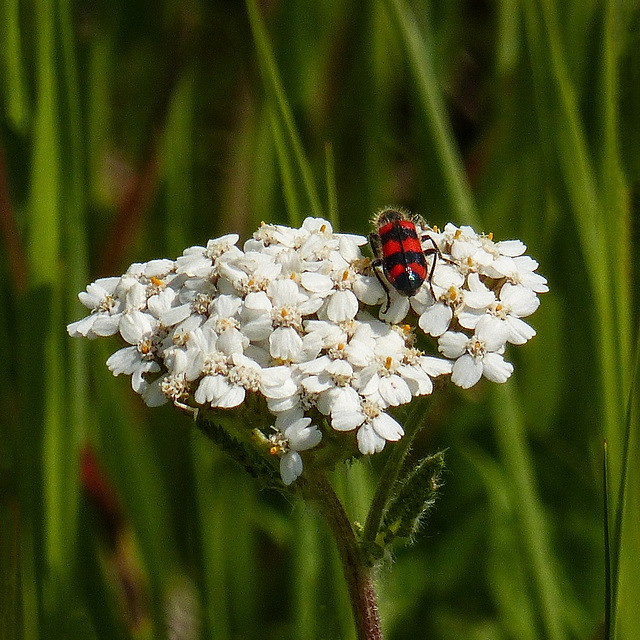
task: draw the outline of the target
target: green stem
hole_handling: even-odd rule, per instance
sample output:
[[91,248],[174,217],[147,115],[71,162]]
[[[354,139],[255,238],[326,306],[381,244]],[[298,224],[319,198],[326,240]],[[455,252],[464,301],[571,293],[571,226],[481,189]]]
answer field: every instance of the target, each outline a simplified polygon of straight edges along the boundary
[[305,497],[317,505],[330,528],[336,542],[350,597],[358,640],[382,640],[382,634],[373,577],[371,568],[366,566],[363,560],[359,545],[350,522],[343,506],[329,482],[323,474],[318,473],[313,475],[308,473],[304,488]]

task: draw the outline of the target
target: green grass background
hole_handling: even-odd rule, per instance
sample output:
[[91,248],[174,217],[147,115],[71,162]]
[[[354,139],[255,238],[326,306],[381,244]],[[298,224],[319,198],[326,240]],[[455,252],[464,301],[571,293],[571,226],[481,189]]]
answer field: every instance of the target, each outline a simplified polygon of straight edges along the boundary
[[[404,205],[437,225],[466,223],[499,239],[522,238],[552,287],[531,321],[539,333],[530,343],[509,353],[517,372],[505,386],[482,384],[470,392],[448,391],[434,401],[416,453],[446,449],[448,472],[435,512],[413,547],[397,547],[393,561],[379,572],[380,610],[388,640],[640,639],[640,487],[636,369],[638,191],[640,178],[640,4],[635,0],[447,0],[158,1],[2,0],[0,9],[0,639],[353,639],[348,599],[330,533],[310,508],[263,491],[194,430],[187,416],[169,408],[147,410],[124,378],[114,379],[103,364],[117,340],[81,341],[69,339],[64,326],[84,314],[76,293],[97,277],[122,273],[131,262],[179,255],[183,248],[233,230],[246,238],[261,221],[299,224],[306,215],[325,215],[340,231],[366,233],[371,213],[385,204]],[[383,456],[335,472],[334,481],[353,519],[363,522]]]

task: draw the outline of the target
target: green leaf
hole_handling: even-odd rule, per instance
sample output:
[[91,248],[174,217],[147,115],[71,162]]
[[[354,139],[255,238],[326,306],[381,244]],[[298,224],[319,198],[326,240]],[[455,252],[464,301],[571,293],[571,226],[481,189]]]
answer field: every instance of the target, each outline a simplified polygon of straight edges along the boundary
[[440,452],[424,458],[416,463],[404,477],[400,478],[396,484],[376,539],[379,545],[386,548],[397,538],[413,538],[416,534],[434,505],[439,490],[442,485],[441,477],[444,469],[444,453]]

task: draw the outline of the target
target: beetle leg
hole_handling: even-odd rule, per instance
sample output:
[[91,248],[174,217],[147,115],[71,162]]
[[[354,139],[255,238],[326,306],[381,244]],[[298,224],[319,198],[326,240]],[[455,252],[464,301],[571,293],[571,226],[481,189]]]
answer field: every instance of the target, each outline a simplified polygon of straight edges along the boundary
[[445,260],[440,251],[440,250],[432,236],[426,234],[421,237],[421,243],[429,241],[432,246],[424,251],[425,257],[429,256],[433,256],[433,262],[430,269],[427,280],[428,280],[431,294],[435,301],[437,301],[432,282],[438,258],[439,259]]
[[383,313],[385,313],[390,309],[391,302],[389,289],[380,272],[383,265],[382,258],[382,253],[380,237],[377,233],[369,233],[368,239],[374,258],[372,265],[373,270],[376,277],[385,291],[386,299],[386,304]]

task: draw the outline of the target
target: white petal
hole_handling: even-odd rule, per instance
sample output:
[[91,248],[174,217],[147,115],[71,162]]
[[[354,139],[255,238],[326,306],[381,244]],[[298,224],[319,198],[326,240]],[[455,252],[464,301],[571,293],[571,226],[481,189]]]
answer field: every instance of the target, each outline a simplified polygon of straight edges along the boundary
[[483,371],[483,366],[482,361],[474,358],[470,354],[466,354],[457,359],[453,366],[451,379],[454,384],[464,389],[470,388],[478,382],[482,375]]
[[392,324],[396,324],[402,321],[406,316],[410,308],[410,303],[409,298],[391,293],[391,304],[388,310],[385,313],[382,306],[379,315],[379,317],[386,322]]
[[506,322],[501,319],[489,314],[484,314],[479,320],[476,326],[475,333],[478,338],[485,346],[488,351],[500,351],[505,347],[510,331]]
[[549,291],[546,278],[536,273],[526,272],[521,274],[519,280],[521,284],[529,288],[536,293],[544,293]]
[[519,345],[520,344],[524,344],[529,340],[536,335],[535,330],[528,324],[521,319],[509,316],[506,321],[509,331],[508,341],[513,344]]
[[131,346],[129,347],[125,347],[117,351],[109,357],[106,363],[110,371],[116,376],[125,373],[123,374],[131,375],[140,364],[140,354],[136,347]]
[[152,322],[152,317],[140,311],[131,311],[122,315],[119,325],[120,333],[123,339],[130,344],[137,344],[144,335],[151,333],[153,327]]
[[[358,246],[363,246],[368,244],[368,238],[365,236],[363,236],[356,234],[339,233],[341,234],[336,234],[339,236],[341,243],[343,238],[346,238],[352,241]],[[360,253],[359,257],[362,257]]]
[[487,353],[483,359],[483,375],[490,380],[497,383],[502,383],[506,382],[513,372],[513,365],[510,363],[505,361],[502,356],[496,353]]
[[163,312],[158,316],[161,323],[162,324],[167,327],[171,327],[187,319],[191,314],[192,310],[190,304],[183,304],[169,309]]
[[248,341],[244,335],[238,330],[233,328],[230,328],[225,330],[220,334],[216,343],[216,346],[218,350],[227,355],[238,354],[242,354],[245,346],[245,340],[248,345]]
[[368,339],[359,339],[354,337],[346,346],[344,349],[344,353],[350,363],[357,367],[365,367],[371,363],[374,357],[375,339],[369,336]]
[[441,358],[430,356],[422,356],[420,359],[420,365],[427,374],[432,377],[451,373],[452,369],[452,362]]
[[380,381],[380,378],[378,374],[378,363],[374,363],[360,370],[356,376],[355,386],[362,395],[367,396],[377,392]]
[[244,299],[244,306],[242,312],[243,316],[254,314],[261,315],[264,313],[270,314],[272,308],[272,304],[267,295],[263,290],[258,292],[249,292]]
[[234,317],[242,304],[242,300],[236,296],[232,295],[220,295],[216,297],[211,305],[210,310],[212,314],[221,318],[230,318]]
[[412,395],[408,385],[402,378],[396,375],[381,378],[379,385],[379,392],[383,399],[391,406],[396,406],[410,402],[412,398]]
[[132,282],[130,278],[126,280],[123,276],[121,283],[122,286],[125,282],[125,306],[128,311],[139,310],[143,308],[146,304],[146,287],[137,280]]
[[433,390],[433,384],[430,378],[424,370],[424,369],[418,366],[411,366],[403,365],[398,368],[398,372],[406,382],[412,394],[417,396],[430,394]]
[[322,439],[322,432],[314,425],[308,426],[309,418],[304,418],[294,423],[284,431],[284,434],[289,441],[290,446],[293,450],[300,451],[307,450],[316,446]]
[[460,325],[465,328],[474,331],[479,321],[486,313],[486,309],[473,309],[465,307],[457,313],[457,318]]
[[276,417],[275,425],[276,429],[284,433],[285,430],[296,422],[304,420],[306,424],[310,424],[311,419],[304,416],[304,409],[299,405],[289,411],[279,413]]
[[272,301],[275,301],[277,306],[285,306],[290,305],[294,306],[298,304],[300,296],[298,285],[292,279],[286,279],[284,280],[277,280],[270,282],[267,288],[267,294]]
[[243,387],[236,385],[229,385],[229,387],[219,398],[216,405],[221,408],[231,408],[239,406],[244,401],[246,394],[245,390]]
[[328,375],[321,375],[317,376],[310,376],[303,379],[301,383],[304,389],[309,393],[320,393],[334,387],[334,384]]
[[300,283],[308,292],[317,293],[328,295],[333,287],[333,281],[330,276],[323,274],[311,272],[303,272],[300,276]]
[[146,387],[142,393],[142,397],[147,406],[152,407],[160,406],[166,403],[169,399],[161,392],[161,384],[163,380],[163,376]]
[[438,261],[434,274],[433,281],[434,286],[440,287],[443,291],[447,291],[452,287],[458,289],[464,285],[465,277],[461,274],[456,265],[445,263]]
[[171,272],[174,268],[174,261],[167,259],[155,259],[145,263],[144,274],[147,278],[165,276]]
[[298,395],[287,396],[282,398],[267,398],[267,405],[270,412],[276,415],[283,412],[294,410],[300,403],[300,399]]
[[383,412],[373,419],[372,426],[376,433],[381,437],[388,441],[397,441],[404,435],[404,431],[401,425],[393,418],[389,415]]
[[308,299],[298,304],[297,308],[300,314],[304,316],[307,315],[311,315],[315,313],[322,307],[324,303],[324,299],[323,294],[312,294]]
[[386,299],[386,295],[382,286],[375,276],[368,276],[360,275],[357,276],[353,286],[353,290],[359,300],[360,300],[367,305],[374,305],[379,304]]
[[292,377],[292,373],[290,368],[285,366],[278,366],[276,367],[270,367],[262,369],[261,374],[261,391],[266,398],[282,399],[296,394],[298,388]]
[[268,338],[273,333],[273,327],[271,319],[269,315],[262,315],[243,324],[242,331],[249,340],[259,342]]
[[328,300],[326,311],[327,317],[334,322],[343,322],[355,318],[358,310],[358,299],[351,290],[335,291]]
[[458,358],[466,351],[466,347],[469,339],[465,334],[458,332],[448,331],[439,338],[438,347],[440,352],[447,358]]
[[167,367],[168,371],[172,374],[185,373],[189,363],[189,357],[184,349],[177,347],[171,347],[164,352],[164,362]]
[[519,240],[509,240],[507,241],[501,241],[495,244],[495,248],[503,255],[513,257],[515,257],[523,254],[526,249],[526,245]]
[[418,323],[421,329],[426,333],[434,337],[438,337],[444,334],[448,330],[453,314],[450,306],[442,303],[437,303],[426,310],[420,317]]
[[156,318],[160,318],[161,314],[170,309],[177,298],[177,294],[175,290],[171,288],[167,288],[154,295],[151,295],[147,300],[147,308]]
[[302,350],[303,344],[302,339],[296,330],[291,327],[278,327],[269,337],[270,352],[273,358],[285,361],[292,361],[297,359]]
[[330,222],[320,217],[307,216],[304,220],[301,228],[311,233],[318,233],[329,237],[333,231],[332,226]]
[[368,240],[362,236],[351,235],[347,234],[339,234],[339,251],[343,258],[345,258],[348,262],[352,263],[362,258],[362,253],[358,247],[367,244]]
[[[361,409],[359,398],[356,402],[344,401],[336,402],[332,405],[331,416],[332,427],[338,431],[350,431],[363,423],[365,419],[365,416]],[[350,389],[357,395],[355,390]]]
[[121,316],[120,314],[111,315],[105,314],[98,314],[92,328],[92,333],[98,336],[107,336],[114,335],[119,330],[119,323]]
[[513,285],[507,282],[503,286],[500,293],[500,300],[510,311],[514,315],[521,317],[525,317],[535,312],[539,306],[540,302],[534,291],[522,285]]
[[[495,300],[495,296],[493,292],[486,289],[482,290],[476,291],[464,291],[464,304],[473,309],[484,309],[492,305]],[[477,275],[476,273],[471,275]]]
[[120,277],[108,277],[106,278],[101,278],[90,284],[86,288],[86,292],[82,292],[78,294],[78,297],[85,306],[93,309],[99,304],[108,296],[113,296],[121,279]]
[[303,470],[303,465],[301,457],[296,451],[289,451],[280,459],[280,472],[284,484],[288,486],[298,478]]
[[332,361],[326,354],[322,356],[305,362],[298,365],[297,369],[304,374],[309,375],[318,375],[326,370]]
[[364,455],[370,455],[382,451],[386,443],[386,440],[378,435],[370,424],[361,426],[357,433],[358,448]]
[[207,403],[214,402],[225,392],[228,387],[228,383],[224,377],[219,375],[211,375],[203,377],[194,396],[197,403],[203,405]]
[[[92,328],[97,315],[93,314],[67,325],[67,332],[72,337],[86,337],[95,338],[96,334],[93,333]],[[117,322],[116,324],[116,330],[117,328]]]
[[139,365],[131,375],[131,386],[135,393],[142,394],[149,385],[144,375],[146,373],[154,373],[160,371],[160,365],[156,362],[151,361],[149,362],[144,362]]

